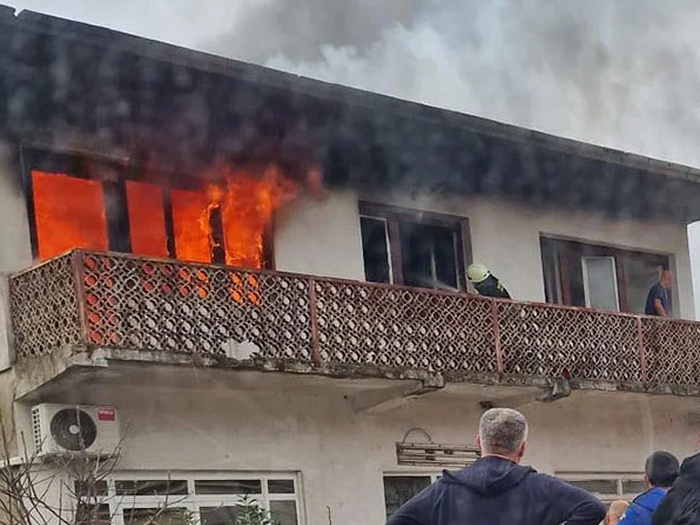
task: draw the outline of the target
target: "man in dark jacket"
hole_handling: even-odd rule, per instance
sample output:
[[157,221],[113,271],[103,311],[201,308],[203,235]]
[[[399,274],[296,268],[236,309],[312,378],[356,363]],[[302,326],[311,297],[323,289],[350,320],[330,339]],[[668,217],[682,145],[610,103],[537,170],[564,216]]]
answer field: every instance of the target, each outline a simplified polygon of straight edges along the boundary
[[647,490],[632,501],[626,510],[618,525],[652,525],[652,515],[678,476],[679,468],[679,463],[677,458],[669,452],[657,451],[648,458],[645,464],[645,483]]
[[683,525],[700,524],[700,453],[683,460],[678,477],[672,487],[657,508],[652,518],[652,525]]
[[454,473],[445,471],[440,479],[415,496],[400,508],[389,518],[387,525],[557,525],[565,523],[572,525],[598,525],[605,517],[605,507],[594,497],[586,492],[547,475],[537,473],[533,468],[518,465],[524,453],[528,427],[524,416],[515,410],[498,408],[486,411],[481,418],[477,440],[482,457],[471,466]]

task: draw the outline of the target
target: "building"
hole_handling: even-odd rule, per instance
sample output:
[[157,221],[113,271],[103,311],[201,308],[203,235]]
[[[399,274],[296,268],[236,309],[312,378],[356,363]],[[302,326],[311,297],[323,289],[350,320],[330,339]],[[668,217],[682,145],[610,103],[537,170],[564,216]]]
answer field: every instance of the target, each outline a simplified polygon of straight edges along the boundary
[[[686,224],[700,219],[700,174],[696,170],[464,115],[302,78],[43,15],[0,9],[0,114],[2,158],[0,165],[0,269],[4,274],[0,349],[2,414],[17,453],[32,431],[32,407],[44,403],[116,408],[124,441],[120,461],[106,488],[115,523],[141,523],[133,508],[157,508],[168,495],[210,525],[226,522],[240,495],[248,493],[287,525],[382,523],[388,511],[447,467],[470,461],[478,416],[488,406],[519,406],[533,424],[528,460],[540,470],[572,480],[609,499],[637,491],[644,457],[658,447],[686,456],[696,448],[700,326],[694,318]],[[465,268],[472,261],[486,262],[507,286],[514,301],[497,301],[466,293]],[[647,290],[666,266],[676,273],[672,299],[676,320],[640,316]]]

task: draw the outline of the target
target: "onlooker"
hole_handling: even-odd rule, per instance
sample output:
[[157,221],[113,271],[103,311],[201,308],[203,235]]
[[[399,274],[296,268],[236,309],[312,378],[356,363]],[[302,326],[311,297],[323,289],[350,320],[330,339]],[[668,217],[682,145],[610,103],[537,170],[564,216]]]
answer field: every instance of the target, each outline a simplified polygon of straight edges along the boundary
[[557,479],[537,472],[532,468],[519,465],[525,451],[528,426],[525,417],[513,409],[496,408],[486,411],[481,418],[477,440],[483,456],[472,465],[457,472],[445,472],[440,479],[408,501],[389,518],[387,525],[457,525],[461,524],[478,525],[558,525],[565,523],[572,525],[598,525],[605,517],[605,508],[600,501],[588,493]]
[[611,504],[605,519],[604,521],[604,525],[617,525],[627,509],[629,502],[624,500],[616,500]]
[[641,494],[632,501],[618,525],[652,525],[652,515],[678,476],[679,468],[678,458],[668,452],[662,451],[656,451],[646,460],[645,469],[645,484],[648,490]]
[[683,460],[678,477],[664,499],[662,500],[652,518],[652,525],[681,525],[700,524],[700,453]]
[[673,283],[673,273],[667,269],[662,272],[659,282],[650,288],[646,301],[645,314],[663,317],[667,317],[670,315],[669,304],[669,292]]

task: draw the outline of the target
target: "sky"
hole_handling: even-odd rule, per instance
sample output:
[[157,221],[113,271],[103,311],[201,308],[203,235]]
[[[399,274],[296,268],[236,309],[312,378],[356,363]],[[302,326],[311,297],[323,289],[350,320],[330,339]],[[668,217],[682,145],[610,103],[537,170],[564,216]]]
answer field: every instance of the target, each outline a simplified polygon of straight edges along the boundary
[[[35,10],[250,62],[511,123],[606,146],[700,167],[700,30],[700,4],[695,0],[318,0],[119,0],[16,0],[13,7]],[[700,260],[700,229],[691,238],[694,259]],[[695,309],[700,313],[700,292]],[[700,278],[694,288],[700,291]]]

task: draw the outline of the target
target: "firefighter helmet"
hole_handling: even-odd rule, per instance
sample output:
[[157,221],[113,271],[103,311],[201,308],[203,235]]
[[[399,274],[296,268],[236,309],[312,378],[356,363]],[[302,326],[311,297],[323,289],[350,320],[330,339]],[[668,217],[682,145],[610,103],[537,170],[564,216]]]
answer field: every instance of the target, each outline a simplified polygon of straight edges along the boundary
[[490,272],[487,267],[482,264],[473,264],[468,267],[467,272],[467,276],[470,282],[475,283],[479,283],[485,280],[490,276]]

